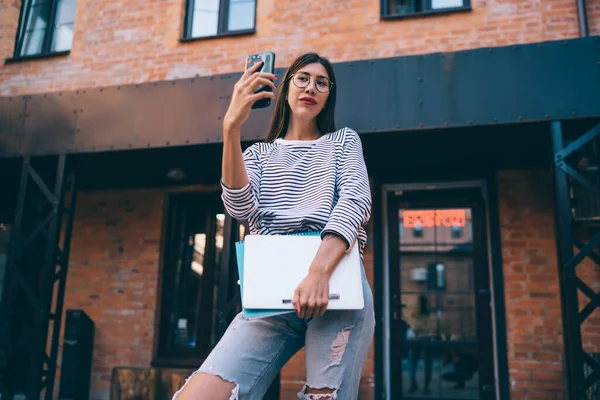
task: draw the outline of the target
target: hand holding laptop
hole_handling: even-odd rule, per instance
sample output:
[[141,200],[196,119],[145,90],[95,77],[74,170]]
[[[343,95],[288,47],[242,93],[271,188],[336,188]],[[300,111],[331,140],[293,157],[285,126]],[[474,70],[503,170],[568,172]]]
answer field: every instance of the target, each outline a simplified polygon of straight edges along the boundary
[[343,256],[347,248],[347,242],[339,236],[331,233],[325,233],[314,258],[311,264],[307,275],[295,290],[294,297],[292,302],[297,313],[300,318],[314,318],[323,316],[327,309],[329,302],[329,282],[332,275]]

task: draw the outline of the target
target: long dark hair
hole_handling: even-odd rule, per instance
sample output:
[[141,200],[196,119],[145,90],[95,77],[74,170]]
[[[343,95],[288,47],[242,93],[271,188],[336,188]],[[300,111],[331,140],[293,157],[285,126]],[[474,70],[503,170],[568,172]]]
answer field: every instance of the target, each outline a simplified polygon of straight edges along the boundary
[[321,135],[335,131],[335,125],[334,116],[336,100],[336,82],[333,68],[330,61],[316,53],[306,53],[297,58],[290,66],[287,70],[283,79],[275,105],[273,116],[268,131],[266,142],[272,142],[286,133],[288,128],[291,111],[287,99],[291,77],[295,73],[300,69],[306,65],[314,63],[319,63],[324,66],[329,76],[329,79],[333,84],[331,88],[325,105],[323,109],[316,118],[317,128]]

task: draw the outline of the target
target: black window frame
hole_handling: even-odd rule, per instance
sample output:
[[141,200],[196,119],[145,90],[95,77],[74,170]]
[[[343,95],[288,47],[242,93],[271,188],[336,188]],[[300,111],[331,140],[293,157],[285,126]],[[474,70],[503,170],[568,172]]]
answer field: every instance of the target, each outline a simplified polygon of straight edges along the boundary
[[45,31],[41,52],[29,55],[20,55],[22,51],[22,47],[24,42],[29,13],[32,9],[31,4],[33,0],[23,0],[21,3],[21,7],[19,15],[19,24],[17,30],[13,57],[6,60],[7,63],[24,60],[31,60],[43,58],[49,58],[68,55],[71,50],[51,51],[52,41],[55,32],[57,12],[59,0],[50,0],[50,8],[48,20]]
[[468,12],[472,11],[471,0],[462,0],[464,5],[457,7],[452,7],[441,9],[432,9],[431,4],[432,0],[410,0],[413,2],[420,2],[423,6],[423,11],[414,12],[403,14],[392,14],[388,12],[390,4],[393,0],[381,0],[380,17],[384,20],[389,20],[413,18],[449,14],[461,12]]
[[257,13],[257,0],[254,0],[255,6],[253,25],[252,29],[229,31],[227,28],[228,23],[229,7],[230,0],[219,0],[219,12],[217,33],[213,35],[201,36],[192,36],[192,31],[194,12],[194,6],[196,1],[203,1],[201,0],[186,0],[186,10],[183,31],[183,36],[180,41],[185,42],[210,39],[221,37],[225,37],[251,35],[256,33]]
[[[230,252],[231,243],[225,238],[227,232],[223,232],[223,245],[219,262],[216,261],[216,221],[212,217],[223,213],[227,219],[219,192],[213,191],[174,192],[167,193],[165,200],[160,255],[160,275],[157,292],[156,333],[154,343],[153,358],[150,364],[154,367],[181,368],[196,367],[202,363],[222,334],[219,322],[199,318],[195,320],[196,325],[200,321],[207,321],[210,327],[198,334],[195,348],[174,347],[169,342],[170,336],[169,331],[172,327],[176,310],[174,304],[175,298],[181,296],[181,287],[177,287],[177,272],[181,267],[175,261],[179,249],[175,248],[183,240],[180,210],[191,205],[202,212],[206,218],[204,222],[207,244],[212,243],[213,248],[205,247],[204,260],[205,275],[200,283],[200,299],[207,300],[205,290],[209,287],[214,289],[214,285],[218,285],[218,303],[221,299],[223,290],[231,290],[232,285],[237,288],[238,274],[228,274],[226,285],[228,289],[221,287],[224,282],[220,276],[225,273],[224,269],[232,269],[231,260],[226,264],[225,252]],[[216,308],[221,308],[221,304],[214,303],[211,298],[209,306],[198,308],[196,316],[207,317]],[[233,315],[227,315],[226,325],[241,308],[241,302]],[[204,281],[208,268],[212,268],[209,281]]]

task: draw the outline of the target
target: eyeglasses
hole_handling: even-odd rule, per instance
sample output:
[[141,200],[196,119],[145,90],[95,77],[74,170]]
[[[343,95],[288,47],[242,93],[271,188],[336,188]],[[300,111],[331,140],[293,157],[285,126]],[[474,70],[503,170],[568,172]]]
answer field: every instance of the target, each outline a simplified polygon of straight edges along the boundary
[[[307,74],[299,73],[291,76],[290,78],[295,85],[299,88],[303,89],[309,86],[314,79]],[[315,86],[319,92],[324,93],[328,93],[333,85],[333,83],[328,78],[324,77],[318,77],[315,81]]]

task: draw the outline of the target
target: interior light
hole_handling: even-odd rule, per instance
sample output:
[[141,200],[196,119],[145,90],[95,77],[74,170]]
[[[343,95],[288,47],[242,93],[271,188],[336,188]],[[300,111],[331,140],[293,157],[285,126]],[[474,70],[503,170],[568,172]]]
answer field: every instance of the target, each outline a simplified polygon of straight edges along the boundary
[[186,174],[184,170],[179,168],[174,168],[169,170],[166,174],[166,175],[169,179],[176,180],[182,180],[186,178]]

